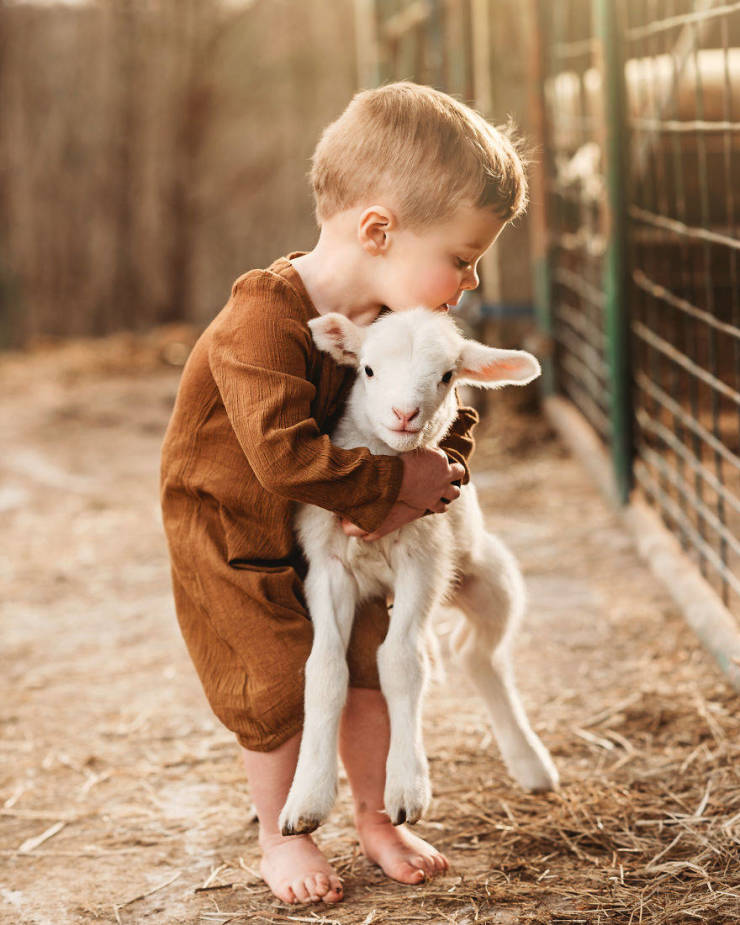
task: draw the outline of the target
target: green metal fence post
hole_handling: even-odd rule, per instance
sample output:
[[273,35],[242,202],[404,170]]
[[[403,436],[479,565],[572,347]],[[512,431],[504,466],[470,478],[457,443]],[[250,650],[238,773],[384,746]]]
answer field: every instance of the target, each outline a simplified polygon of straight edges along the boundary
[[604,103],[603,150],[607,188],[608,240],[604,272],[606,352],[610,378],[611,451],[618,497],[622,503],[627,503],[632,485],[632,418],[629,351],[629,321],[627,304],[626,223],[627,193],[627,129],[622,32],[619,14],[620,4],[613,0],[594,0],[594,21],[601,52],[602,89]]
[[552,288],[550,249],[548,241],[547,196],[547,169],[544,159],[548,156],[546,111],[544,96],[544,84],[545,76],[541,0],[529,0],[527,10],[529,19],[528,30],[530,37],[530,62],[529,75],[530,116],[538,150],[530,169],[532,250],[535,310],[539,328],[546,338],[547,354],[541,357],[542,365],[541,390],[546,397],[555,393],[555,367],[553,355]]

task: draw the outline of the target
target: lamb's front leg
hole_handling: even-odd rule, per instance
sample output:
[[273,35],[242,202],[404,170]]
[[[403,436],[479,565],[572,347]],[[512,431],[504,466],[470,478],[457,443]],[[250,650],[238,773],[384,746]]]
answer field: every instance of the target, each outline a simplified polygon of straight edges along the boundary
[[306,598],[314,629],[313,645],[306,667],[305,690],[305,718],[296,772],[288,797],[279,817],[279,825],[283,836],[313,832],[324,820],[335,802],[337,787],[337,749],[338,727],[347,692],[349,674],[346,661],[346,652],[355,610],[356,586],[338,558],[332,557],[312,565],[305,583]]
[[431,796],[427,761],[422,740],[422,694],[426,677],[426,655],[423,649],[423,625],[441,596],[436,586],[424,572],[428,566],[412,562],[398,575],[390,626],[385,640],[378,650],[378,663],[381,688],[388,705],[391,730],[391,739],[387,761],[384,797],[385,807],[393,825],[417,822],[427,809]]

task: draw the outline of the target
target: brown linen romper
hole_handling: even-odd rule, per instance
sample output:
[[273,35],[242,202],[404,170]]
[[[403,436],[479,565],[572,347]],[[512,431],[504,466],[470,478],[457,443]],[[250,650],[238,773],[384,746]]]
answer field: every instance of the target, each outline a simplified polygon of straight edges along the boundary
[[[268,752],[301,730],[303,717],[304,667],[312,645],[312,630],[303,595],[305,568],[292,528],[296,502],[313,503],[344,516],[369,532],[381,524],[398,496],[403,468],[400,457],[374,456],[365,448],[346,450],[334,446],[327,435],[340,415],[355,373],[315,348],[307,322],[318,315],[291,260],[298,252],[277,260],[269,269],[248,272],[235,281],[229,301],[198,340],[185,366],[162,451],[161,494],[164,526],[169,545],[175,603],[180,628],[212,709],[245,748]],[[375,600],[359,608],[348,649],[351,686],[379,688],[375,654],[388,628],[386,602]],[[470,434],[478,416],[473,409],[462,408],[442,447],[452,459],[465,465],[474,445]]]

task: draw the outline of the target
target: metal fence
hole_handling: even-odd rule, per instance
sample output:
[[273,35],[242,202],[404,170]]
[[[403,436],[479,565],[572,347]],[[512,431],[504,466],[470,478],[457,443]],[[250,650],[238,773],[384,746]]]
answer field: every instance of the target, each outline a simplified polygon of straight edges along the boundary
[[[530,0],[523,5],[501,0],[357,0],[360,65],[365,85],[407,77],[451,91],[490,115],[492,111],[523,113],[514,78],[500,73],[513,59],[524,59],[531,89],[530,127],[539,156],[533,172],[531,216],[538,316],[554,347],[543,376],[546,391],[562,394],[580,410],[611,454],[616,494],[625,503],[634,489],[651,503],[732,611],[740,618],[740,295],[738,273],[740,186],[740,2],[721,0]],[[484,265],[484,299],[501,301],[502,258]],[[523,16],[530,49],[513,39],[504,16]]]
[[[606,131],[612,122],[605,112],[602,78],[606,63],[601,54],[602,45],[597,34],[597,6],[589,0],[566,0],[556,4],[540,3],[539,24],[542,35],[541,83],[544,113],[541,128],[546,173],[544,203],[549,272],[546,298],[550,332],[555,342],[555,367],[558,389],[576,404],[598,434],[615,451],[615,463],[623,474],[628,449],[614,427],[620,408],[624,408],[624,380],[610,363],[610,322],[614,322],[621,293],[606,287],[621,287],[622,277],[618,267],[612,280],[606,280],[611,248],[621,242],[623,209],[615,216],[609,207],[607,176],[607,153],[620,159],[620,150],[610,151]],[[610,104],[619,107],[619,100],[611,99]],[[622,493],[627,486],[622,474]]]
[[740,296],[738,274],[740,183],[740,3],[716,0],[535,0],[539,50],[532,63],[539,104],[545,195],[540,203],[545,240],[540,305],[543,321],[556,342],[551,385],[576,405],[611,451],[622,501],[634,486],[657,510],[733,613],[740,617]]

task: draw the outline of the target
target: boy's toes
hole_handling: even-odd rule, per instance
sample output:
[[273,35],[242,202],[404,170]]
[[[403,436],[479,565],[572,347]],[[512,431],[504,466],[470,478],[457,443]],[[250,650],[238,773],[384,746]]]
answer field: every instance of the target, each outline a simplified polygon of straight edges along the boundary
[[399,866],[397,872],[397,879],[408,884],[419,884],[426,880],[426,874],[423,866],[410,861],[403,861]]
[[433,862],[435,866],[435,872],[441,873],[447,871],[449,868],[449,863],[445,856],[439,853],[435,853],[432,858]]
[[302,903],[310,902],[310,895],[305,882],[306,878],[300,877],[293,881],[291,885],[291,889],[295,895],[296,901]]
[[[275,838],[265,842],[263,857],[260,864],[260,870],[265,881],[281,901],[290,904],[326,901],[336,902],[341,899],[341,882],[315,844],[307,835],[288,839]],[[339,887],[339,891],[334,893],[335,887]]]
[[329,877],[329,890],[322,897],[322,901],[330,903],[335,903],[341,901],[344,895],[342,882],[338,877],[333,875]]
[[[335,890],[334,885],[330,883],[328,874],[323,873],[318,873],[312,879],[312,885],[307,882],[312,902],[329,901],[337,901],[337,898],[333,895]],[[341,898],[341,882],[336,878],[331,878],[337,881],[339,888],[339,898]]]
[[273,891],[278,898],[283,902],[287,904],[292,905],[297,902],[296,897],[290,885],[286,885],[282,887],[274,888]]
[[316,881],[316,874],[312,875],[309,875],[304,878],[304,884],[308,894],[308,901],[312,902],[316,902],[320,901],[320,896]]
[[323,873],[317,873],[314,878],[314,885],[313,892],[320,900],[330,889],[329,880],[327,875]]

